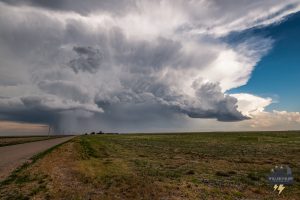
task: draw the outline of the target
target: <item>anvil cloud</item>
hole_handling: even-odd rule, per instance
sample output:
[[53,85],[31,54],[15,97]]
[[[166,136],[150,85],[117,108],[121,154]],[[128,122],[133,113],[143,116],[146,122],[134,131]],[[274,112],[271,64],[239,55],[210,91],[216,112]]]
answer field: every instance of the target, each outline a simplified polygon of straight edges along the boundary
[[251,37],[237,43],[230,44],[224,39],[231,34],[260,26],[266,26],[281,22],[288,15],[300,10],[299,1],[289,0],[285,1],[273,0],[260,1],[178,0],[159,0],[155,1],[137,0],[116,1],[100,0],[81,1],[77,0],[63,0],[45,1],[29,0],[23,1],[1,0],[0,8],[0,120],[47,124],[53,126],[56,130],[69,129],[80,131],[96,128],[120,131],[156,130],[167,127],[180,128],[191,118],[209,118],[224,122],[246,120],[253,117],[253,110],[262,112],[273,101],[249,94],[227,94],[228,90],[241,86],[247,83],[256,64],[272,48],[273,38]]

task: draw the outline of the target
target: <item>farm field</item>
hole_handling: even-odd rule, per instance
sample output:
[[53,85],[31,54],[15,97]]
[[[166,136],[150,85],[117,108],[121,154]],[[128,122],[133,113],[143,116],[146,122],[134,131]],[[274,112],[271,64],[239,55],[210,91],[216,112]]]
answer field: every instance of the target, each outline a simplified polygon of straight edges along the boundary
[[[99,135],[79,136],[64,144],[36,156],[31,163],[25,164],[17,170],[7,179],[0,184],[0,199],[134,199],[299,199],[300,195],[300,132],[259,132],[235,133],[207,133],[157,134],[107,135]],[[294,184],[285,188],[283,192],[279,195],[267,181],[267,176],[276,165],[287,165],[293,170]]]

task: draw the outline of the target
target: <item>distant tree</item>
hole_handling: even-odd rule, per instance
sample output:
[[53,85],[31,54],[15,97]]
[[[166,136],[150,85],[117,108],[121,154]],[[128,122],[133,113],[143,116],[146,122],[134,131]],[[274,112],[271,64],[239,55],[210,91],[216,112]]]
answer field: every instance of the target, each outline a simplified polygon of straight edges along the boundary
[[89,134],[94,135],[95,135],[95,132],[92,132]]
[[100,131],[96,134],[105,134],[101,131]]
[[88,135],[88,133],[83,134],[86,135]]

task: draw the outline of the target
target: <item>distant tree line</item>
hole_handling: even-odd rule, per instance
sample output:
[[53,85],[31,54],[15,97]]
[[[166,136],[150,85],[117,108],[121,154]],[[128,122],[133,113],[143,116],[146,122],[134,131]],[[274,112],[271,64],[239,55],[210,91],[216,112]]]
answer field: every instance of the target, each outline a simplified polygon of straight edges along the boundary
[[106,134],[120,134],[118,133],[104,133],[103,131],[95,132],[94,131],[89,133],[86,132],[84,135],[93,135]]

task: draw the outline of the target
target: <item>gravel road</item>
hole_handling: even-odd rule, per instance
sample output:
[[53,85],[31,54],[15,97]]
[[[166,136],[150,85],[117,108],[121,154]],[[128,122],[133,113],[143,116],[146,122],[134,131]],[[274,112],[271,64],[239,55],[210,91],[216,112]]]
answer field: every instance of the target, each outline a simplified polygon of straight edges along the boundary
[[25,162],[33,156],[54,146],[67,141],[75,137],[76,136],[72,136],[68,137],[65,137],[59,138],[40,141],[21,144],[8,146],[0,147],[0,181],[1,181],[7,177],[15,168],[19,166]]

